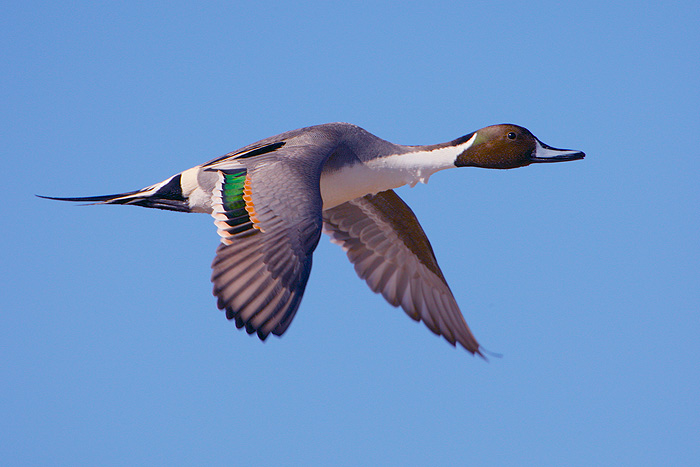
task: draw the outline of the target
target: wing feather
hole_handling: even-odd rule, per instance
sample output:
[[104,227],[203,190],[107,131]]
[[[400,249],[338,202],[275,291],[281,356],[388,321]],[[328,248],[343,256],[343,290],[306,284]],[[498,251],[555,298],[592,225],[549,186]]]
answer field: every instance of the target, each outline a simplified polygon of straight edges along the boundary
[[442,336],[454,346],[458,341],[469,352],[483,356],[478,343],[471,332],[437,263],[430,243],[412,211],[391,189],[374,195],[368,195],[339,205],[323,212],[323,230],[331,237],[331,241],[340,245],[346,252],[360,278],[364,279],[372,290],[382,294],[389,303],[395,306],[401,306],[408,316],[415,320],[422,320],[431,331]]
[[[246,329],[249,334],[256,333],[263,341],[270,333],[281,336],[289,326],[300,304],[310,273],[313,253],[319,238],[322,224],[319,180],[322,164],[332,152],[332,142],[312,146],[287,143],[283,144],[272,143],[232,154],[207,164],[206,169],[220,174],[212,195],[213,216],[222,240],[212,264],[213,291],[220,309],[225,310],[227,318],[235,321],[237,327]],[[305,171],[300,171],[298,157],[302,157],[307,166]]]

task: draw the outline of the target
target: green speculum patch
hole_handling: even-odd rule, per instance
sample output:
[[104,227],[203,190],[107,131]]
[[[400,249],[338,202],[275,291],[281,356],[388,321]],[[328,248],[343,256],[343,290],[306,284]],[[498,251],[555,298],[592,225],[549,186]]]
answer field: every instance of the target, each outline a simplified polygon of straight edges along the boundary
[[[243,199],[246,176],[246,170],[228,173],[224,173],[224,181],[222,189],[222,202],[224,209],[224,213],[228,219],[226,222],[230,227],[237,227],[247,223],[250,224],[237,231],[247,230],[253,226],[245,208],[246,204]],[[228,231],[231,233],[238,233],[234,231]]]

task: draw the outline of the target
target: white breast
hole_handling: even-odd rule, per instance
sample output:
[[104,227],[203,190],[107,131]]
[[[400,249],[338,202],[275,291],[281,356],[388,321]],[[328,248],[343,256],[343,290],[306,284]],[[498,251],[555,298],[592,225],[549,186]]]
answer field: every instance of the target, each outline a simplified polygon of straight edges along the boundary
[[406,185],[415,186],[418,182],[426,183],[431,175],[438,171],[455,167],[454,163],[457,156],[469,147],[473,142],[474,137],[461,145],[442,148],[429,151],[419,151],[402,154],[398,154],[377,158],[364,163],[359,162],[355,164],[346,166],[338,170],[328,171],[324,170],[321,176],[320,185],[324,210],[365,195],[372,194]]

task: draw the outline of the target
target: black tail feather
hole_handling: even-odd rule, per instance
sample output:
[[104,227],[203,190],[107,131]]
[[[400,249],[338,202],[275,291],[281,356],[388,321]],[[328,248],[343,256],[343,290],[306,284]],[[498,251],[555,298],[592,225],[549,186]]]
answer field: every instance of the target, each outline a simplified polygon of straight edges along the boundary
[[116,199],[132,195],[136,195],[140,191],[134,191],[118,194],[84,197],[54,197],[39,195],[35,195],[39,198],[62,201],[94,203],[117,204],[125,204],[128,200],[116,200]]
[[52,197],[36,195],[41,198],[61,201],[78,202],[83,202],[91,204],[110,204],[135,205],[144,207],[185,212],[190,212],[188,200],[183,196],[181,185],[181,174],[178,174],[161,183],[139,190],[117,194],[85,197]]
[[184,212],[190,212],[189,204],[184,198],[174,199],[167,197],[160,197],[158,193],[148,194],[140,197],[141,190],[119,194],[84,197],[55,197],[36,195],[38,197],[45,199],[74,202],[82,202],[90,204],[108,204],[133,205],[151,208]]
[[144,207],[183,212],[191,212],[187,201],[183,200],[177,200],[162,198],[134,198],[122,202],[121,200],[110,204],[122,204],[135,205]]

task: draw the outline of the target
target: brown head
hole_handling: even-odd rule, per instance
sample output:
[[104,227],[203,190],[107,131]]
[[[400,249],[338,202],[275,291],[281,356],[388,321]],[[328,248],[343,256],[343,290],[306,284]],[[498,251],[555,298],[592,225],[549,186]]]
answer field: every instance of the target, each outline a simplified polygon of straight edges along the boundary
[[580,151],[553,148],[541,142],[526,128],[511,124],[502,124],[484,127],[472,135],[473,143],[455,159],[455,165],[459,167],[469,166],[486,168],[507,169],[526,166],[532,163],[549,162],[558,162],[581,159],[585,157],[584,153]]

